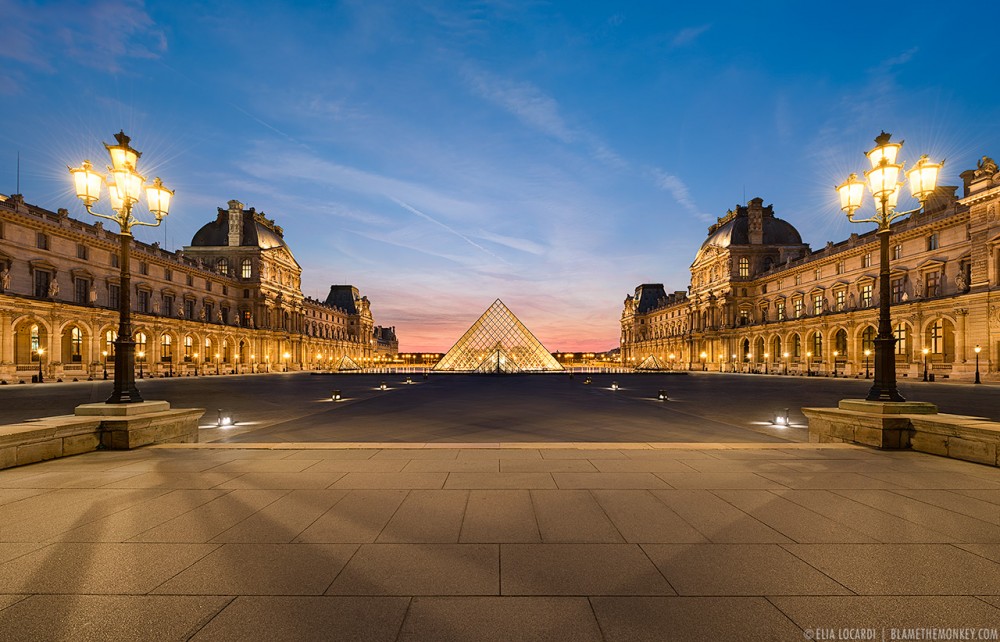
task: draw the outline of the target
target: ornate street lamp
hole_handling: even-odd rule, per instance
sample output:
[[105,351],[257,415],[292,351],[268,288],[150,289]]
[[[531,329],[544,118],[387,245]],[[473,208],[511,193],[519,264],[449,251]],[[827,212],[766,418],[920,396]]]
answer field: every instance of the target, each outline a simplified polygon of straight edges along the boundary
[[140,351],[136,354],[139,368],[139,379],[143,379],[143,362],[145,355],[145,351]]
[[219,353],[215,353],[214,358],[215,358],[216,366],[216,375],[220,375],[221,374],[220,369],[220,355]]
[[103,361],[103,379],[106,380],[108,379],[107,362],[108,355],[108,351],[104,350],[106,351],[102,351]]
[[837,359],[839,355],[839,351],[835,350],[834,352],[833,350],[833,377],[836,378],[837,376]]
[[[929,348],[922,348],[923,360],[923,376],[922,381],[927,382],[928,380],[928,362]],[[878,362],[876,358],[876,375],[877,373],[877,368]]]
[[866,183],[852,173],[845,182],[836,188],[840,197],[841,209],[852,223],[875,223],[880,241],[879,318],[878,334],[875,340],[875,372],[873,385],[865,400],[899,402],[905,401],[896,388],[895,353],[894,348],[896,340],[892,330],[890,311],[891,299],[889,250],[890,226],[893,221],[913,213],[924,207],[936,188],[938,175],[944,163],[932,163],[926,155],[922,156],[911,170],[906,172],[912,196],[920,202],[920,208],[909,211],[895,211],[903,183],[899,179],[904,165],[895,161],[903,142],[890,142],[891,135],[883,131],[875,140],[876,146],[866,154],[871,166],[865,175],[875,203],[875,216],[863,219],[855,219],[854,214],[861,207]]
[[979,361],[981,349],[981,345],[977,344],[974,349],[976,357],[976,362],[975,377],[974,384],[981,384],[980,372],[979,365]]
[[806,355],[807,361],[807,376],[812,376],[811,363],[812,352],[811,351],[807,351]]
[[38,356],[39,366],[37,378],[37,383],[44,383],[43,376],[43,357],[45,349],[40,347],[35,350]]
[[864,350],[865,360],[865,366],[866,370],[865,374],[865,378],[869,380],[870,376],[869,359],[871,354],[871,350],[869,349]]
[[783,374],[787,376],[788,372],[788,362],[789,356],[790,356],[788,352],[784,352],[783,355]]
[[193,357],[195,361],[195,377],[199,376],[199,370],[200,368],[198,358],[199,360],[199,353],[195,352],[193,356]]
[[700,352],[700,356],[702,364],[702,369],[703,371],[707,370],[706,359],[708,354],[704,351]]
[[[114,136],[118,145],[105,145],[112,163],[106,175],[94,171],[92,164],[86,159],[80,168],[68,168],[74,180],[76,193],[90,214],[119,224],[119,255],[120,277],[119,326],[116,340],[114,389],[106,404],[137,403],[143,401],[135,384],[135,344],[132,331],[130,285],[130,248],[133,226],[157,227],[168,213],[173,191],[166,189],[159,178],[147,185],[145,177],[137,173],[137,162],[142,153],[129,146],[130,138],[121,131]],[[133,216],[133,208],[140,200],[145,190],[147,207],[155,219],[155,223],[141,221]],[[106,215],[93,211],[92,207],[100,199],[102,186],[107,185],[112,215]]]
[[764,372],[762,372],[766,375],[769,374],[768,371],[768,363],[770,355],[768,352],[765,352],[763,356],[764,356]]

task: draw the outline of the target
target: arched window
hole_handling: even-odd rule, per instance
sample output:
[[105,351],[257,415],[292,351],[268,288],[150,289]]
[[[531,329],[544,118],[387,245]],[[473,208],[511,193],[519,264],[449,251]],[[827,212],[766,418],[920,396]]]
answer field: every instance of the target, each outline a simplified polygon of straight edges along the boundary
[[228,340],[223,340],[222,345],[222,361],[226,363],[230,362],[231,357]]
[[937,319],[929,329],[930,349],[932,354],[943,354],[944,350],[944,321],[941,319]]
[[896,339],[895,352],[898,355],[909,355],[908,334],[906,324],[899,322],[895,327],[893,332]]
[[847,331],[842,328],[833,336],[833,349],[837,351],[837,356],[843,359],[847,359]]
[[137,358],[144,358],[147,350],[147,338],[146,334],[142,332],[135,333],[135,339],[136,347],[135,345],[136,355]]
[[797,360],[801,358],[802,349],[801,338],[799,334],[794,334],[792,340],[792,354],[793,358]]
[[867,350],[873,353],[875,348],[874,344],[874,340],[876,336],[876,329],[872,326],[868,325],[862,333],[862,351]]
[[250,259],[246,258],[241,260],[241,277],[244,279],[250,279],[252,276],[252,263]]
[[193,355],[193,343],[194,345],[193,336],[187,335],[184,339],[184,353],[183,357],[185,362],[191,362]]
[[70,335],[70,349],[71,361],[76,362],[82,361],[82,351],[83,335],[81,330],[76,327],[72,327]]
[[168,362],[172,361],[172,337],[168,334],[163,334],[161,337],[161,362]]
[[36,357],[40,345],[39,334],[39,325],[32,325],[29,332],[30,336],[30,350]]
[[816,332],[813,336],[812,348],[813,356],[818,359],[823,357],[823,337],[820,332]]
[[744,339],[742,346],[742,354],[739,356],[746,361],[750,361],[752,357],[751,352],[750,343],[749,339]]
[[103,351],[107,353],[106,357],[114,358],[115,352],[115,342],[117,339],[117,332],[114,330],[108,330],[105,335],[105,347]]
[[228,275],[229,271],[229,266],[228,259],[221,257],[217,259],[216,266],[217,272],[221,274]]
[[750,265],[749,259],[746,257],[741,257],[739,260],[739,277],[749,277]]

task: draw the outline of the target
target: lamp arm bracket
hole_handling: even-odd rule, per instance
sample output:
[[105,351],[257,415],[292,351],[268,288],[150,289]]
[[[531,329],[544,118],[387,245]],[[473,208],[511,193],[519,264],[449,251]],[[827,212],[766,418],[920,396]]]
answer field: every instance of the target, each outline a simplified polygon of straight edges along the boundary
[[139,226],[158,227],[161,223],[163,219],[158,219],[156,223],[149,223],[133,219],[130,225]]
[[88,213],[96,217],[105,219],[110,220],[122,225],[122,221],[119,217],[115,216],[111,216],[99,213],[93,210],[91,205],[85,205],[86,209]]

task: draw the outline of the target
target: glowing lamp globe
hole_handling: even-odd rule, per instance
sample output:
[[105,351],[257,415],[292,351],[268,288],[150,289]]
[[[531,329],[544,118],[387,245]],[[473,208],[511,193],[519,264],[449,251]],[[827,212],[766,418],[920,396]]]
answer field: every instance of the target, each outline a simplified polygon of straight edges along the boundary
[[103,177],[99,174],[93,171],[93,167],[89,160],[84,160],[81,168],[68,168],[74,180],[75,189],[77,197],[88,207],[99,200]]
[[150,212],[159,220],[169,213],[170,202],[174,192],[164,187],[161,179],[157,176],[152,184],[146,187],[147,202]]
[[939,173],[944,163],[935,163],[930,161],[927,155],[922,155],[913,168],[905,173],[910,184],[911,193],[913,197],[922,203],[926,201],[936,188]]
[[875,138],[876,147],[866,153],[872,168],[876,168],[884,162],[890,165],[895,164],[898,153],[904,141],[896,142],[890,142],[891,134],[882,131],[880,135]]
[[119,144],[113,146],[106,144],[105,145],[112,162],[112,170],[119,171],[128,167],[133,170],[137,167],[137,163],[141,153],[129,146],[130,138],[121,131],[113,136]]
[[855,211],[861,207],[863,200],[865,182],[857,178],[857,174],[851,173],[846,181],[836,188],[840,197],[841,208],[847,215],[851,215]]

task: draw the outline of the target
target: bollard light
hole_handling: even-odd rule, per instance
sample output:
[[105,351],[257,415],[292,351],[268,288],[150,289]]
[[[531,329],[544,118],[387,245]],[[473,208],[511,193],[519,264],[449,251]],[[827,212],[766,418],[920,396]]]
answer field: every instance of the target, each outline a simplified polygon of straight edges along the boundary
[[411,377],[407,376],[405,382],[407,384],[411,384],[413,383]]
[[385,391],[383,390],[387,390],[387,385],[384,381],[380,383],[379,389]]
[[331,395],[331,399],[334,401],[340,401],[342,398],[341,392],[338,388],[338,390],[333,390]]
[[668,399],[666,390],[661,389],[658,393],[658,399],[661,401],[667,401]]
[[217,427],[231,427],[234,423],[231,414],[227,411],[220,409],[218,411]]
[[592,383],[592,381],[591,377],[586,377],[583,383],[586,385],[588,385]]
[[787,427],[789,424],[789,420],[788,415],[789,411],[788,408],[778,409],[774,414],[774,417],[772,421],[773,425],[781,427]]
[[613,381],[615,382],[612,382],[611,387],[612,390],[617,390],[619,389],[619,385],[617,381]]

